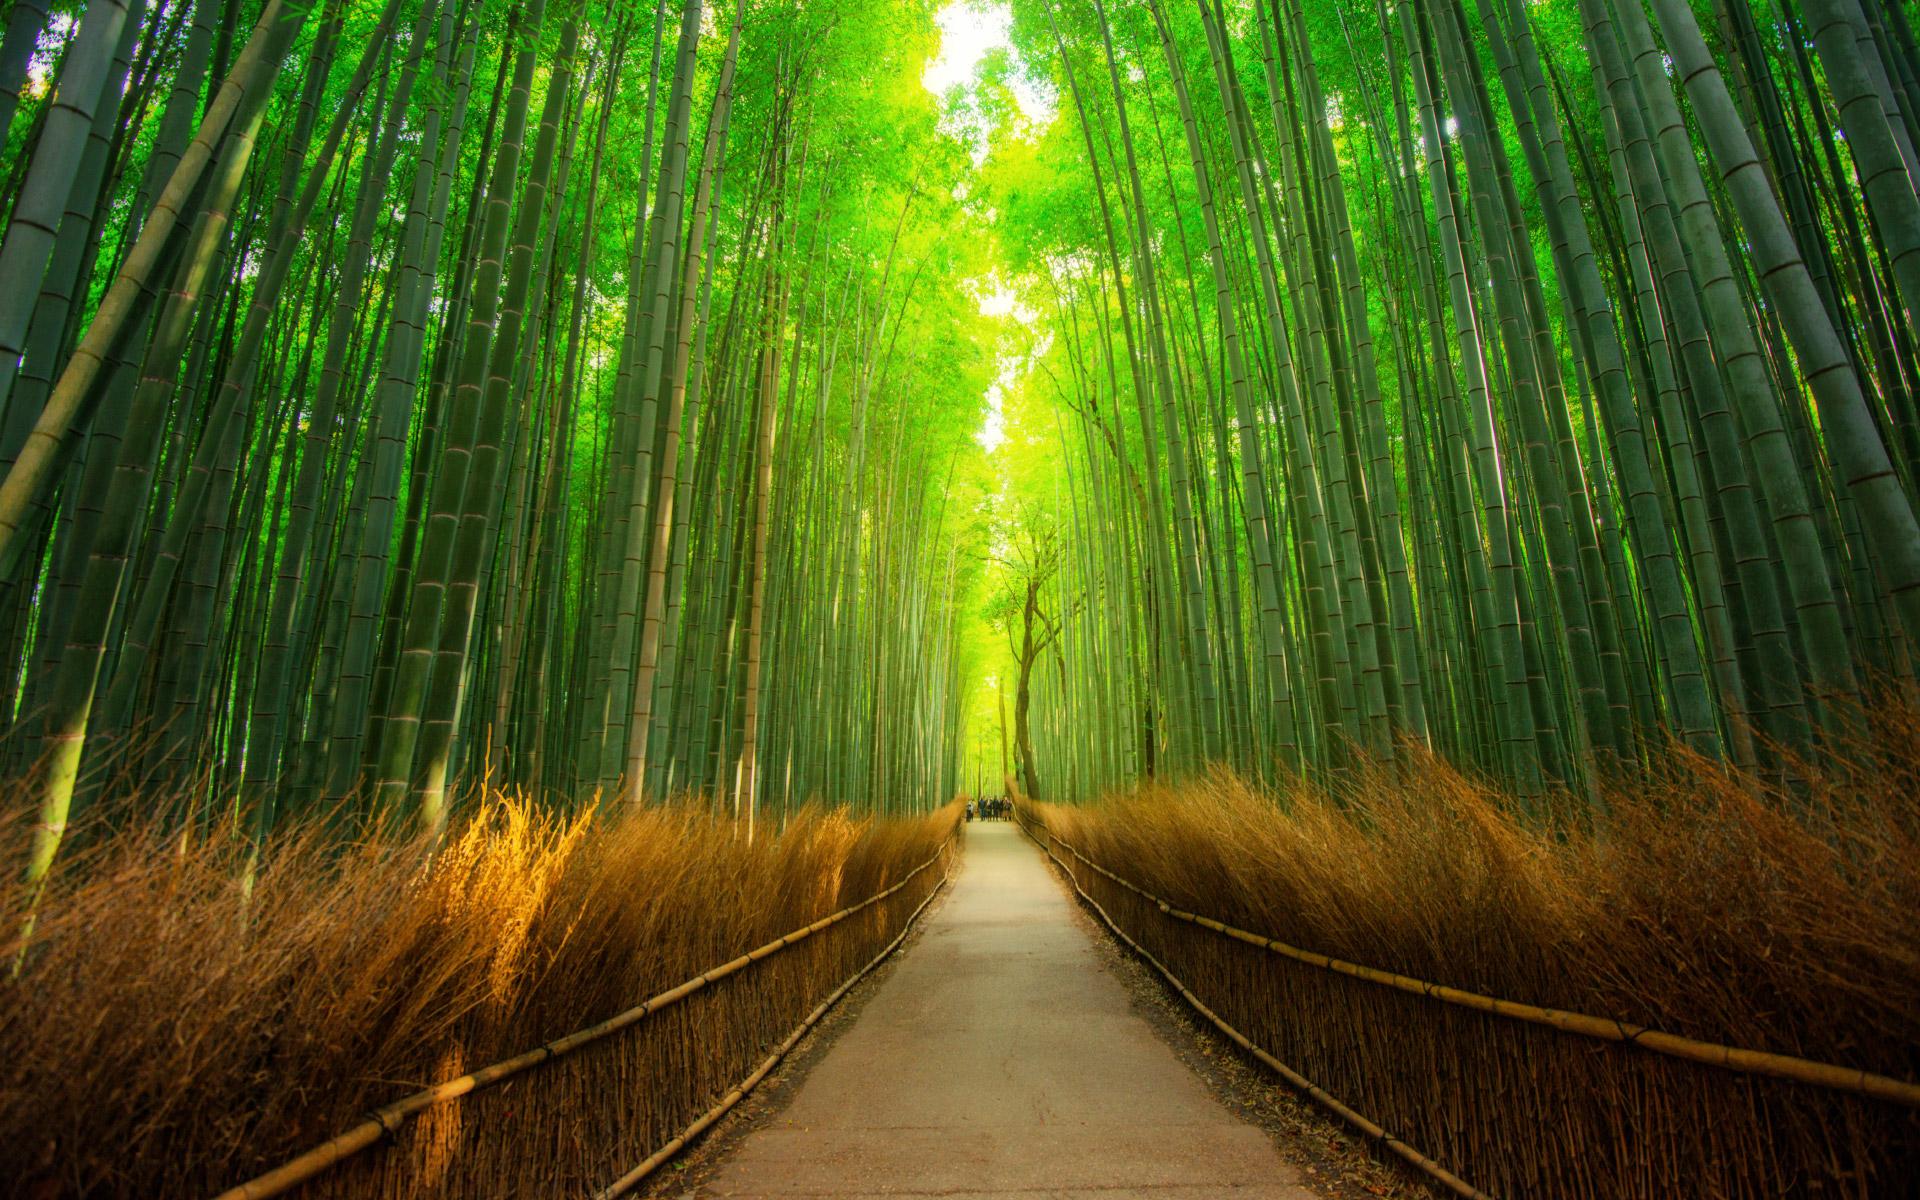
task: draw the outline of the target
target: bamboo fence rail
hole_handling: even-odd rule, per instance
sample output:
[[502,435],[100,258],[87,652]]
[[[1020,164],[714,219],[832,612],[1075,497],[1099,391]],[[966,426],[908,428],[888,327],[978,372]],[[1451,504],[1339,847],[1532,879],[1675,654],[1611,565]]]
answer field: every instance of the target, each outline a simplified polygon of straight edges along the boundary
[[[273,1169],[218,1194],[215,1200],[261,1200],[286,1194],[343,1161],[393,1136],[410,1120],[424,1111],[488,1088],[601,1041],[691,997],[715,983],[771,957],[895,895],[950,853],[950,842],[888,888],[730,960],[600,1022],[549,1041],[533,1049],[410,1094],[375,1109],[356,1125]],[[723,1102],[627,1176],[635,1182],[698,1135],[743,1096],[848,989],[897,947],[912,924],[945,880],[944,876],[902,926],[900,935],[880,954],[823,1001],[749,1080],[729,1093]]]
[[[1318,954],[1186,911],[1093,859],[1038,821],[1022,826],[1063,870],[1084,902],[1216,1027],[1300,1089],[1456,1194],[1467,1194],[1408,1152],[1409,1141],[1490,1193],[1567,1200],[1634,1200],[1680,1194],[1734,1197],[1815,1194],[1861,1200],[1907,1193],[1920,1152],[1920,1089],[1896,1077],[1678,1036],[1635,1024],[1494,998]],[[1187,937],[1189,925],[1219,936]]]
[[[1191,1006],[1230,1039],[1298,1089],[1455,1195],[1472,1200],[1494,1200],[1490,1195],[1468,1183],[1373,1120],[1338,1099],[1258,1045],[1206,1005],[1173,971],[1125,932],[1109,913],[1081,887],[1075,873],[1053,853],[1052,845],[1060,845],[1089,866],[1093,866],[1066,843],[1052,837],[1049,830],[1046,841],[1037,836],[1023,818],[1018,825],[1067,876],[1079,898],[1095,912],[1112,933],[1162,975]],[[1147,893],[1113,874],[1095,866],[1103,874],[1144,897]]]
[[1778,1078],[1920,1109],[1920,1084],[1870,1072],[1784,1055],[1695,1040],[1628,1022],[1506,1000],[1374,968],[1310,951],[1183,910],[1089,859],[1069,843],[1049,833],[1049,839],[1094,871],[1152,904],[1171,919],[1192,924],[1301,963],[1442,1002],[1599,1040],[1631,1044],[1650,1051],[1737,1072]]
[[947,879],[943,878],[906,920],[897,936],[872,959],[814,1008],[803,1020],[751,1073],[683,1131],[597,1195],[595,1200],[613,1200],[632,1191],[652,1173],[731,1110],[762,1081],[837,1002],[900,947],[921,915],[932,902]]

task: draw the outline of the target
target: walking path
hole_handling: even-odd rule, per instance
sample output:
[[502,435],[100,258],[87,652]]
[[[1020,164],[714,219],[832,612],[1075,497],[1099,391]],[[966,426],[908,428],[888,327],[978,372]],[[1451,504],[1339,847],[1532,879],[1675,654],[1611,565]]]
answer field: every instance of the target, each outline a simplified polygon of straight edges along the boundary
[[1263,1132],[1222,1107],[1131,1006],[1128,992],[1107,970],[1039,853],[1009,822],[969,825],[964,866],[951,895],[868,1001],[859,1018],[811,1069],[786,1110],[749,1136],[701,1194],[710,1197],[899,1196],[1079,1198],[1137,1194],[1190,1200],[1219,1197],[1308,1200],[1312,1197]]

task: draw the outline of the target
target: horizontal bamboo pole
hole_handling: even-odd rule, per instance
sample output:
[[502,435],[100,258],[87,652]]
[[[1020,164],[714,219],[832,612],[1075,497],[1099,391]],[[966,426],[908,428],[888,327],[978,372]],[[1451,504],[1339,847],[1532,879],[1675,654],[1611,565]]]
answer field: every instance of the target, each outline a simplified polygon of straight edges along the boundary
[[1657,1053],[1741,1073],[1777,1078],[1911,1107],[1920,1107],[1920,1085],[1885,1075],[1790,1056],[1701,1041],[1627,1022],[1506,1000],[1373,968],[1310,951],[1178,908],[1089,859],[1069,843],[1048,832],[1050,840],[1090,868],[1158,907],[1163,914],[1263,949],[1297,962],[1454,1005],[1599,1040],[1631,1044]]
[[838,1001],[902,945],[918,919],[948,880],[943,878],[907,919],[900,933],[891,943],[818,1005],[808,1015],[745,1080],[725,1094],[718,1103],[663,1146],[596,1196],[595,1200],[610,1200],[628,1193],[725,1115],[759,1084]]
[[[1364,1115],[1357,1112],[1253,1042],[1204,1003],[1172,971],[1120,928],[1101,905],[1082,889],[1073,871],[1022,822],[1022,828],[1065,873],[1078,896],[1098,915],[1112,933],[1162,975],[1191,1006],[1231,1040],[1317,1102],[1456,1195],[1472,1200],[1495,1200],[1490,1195],[1474,1187]],[[1049,840],[1073,853],[1077,859],[1118,883],[1127,883],[1089,861],[1058,839],[1051,836]],[[1139,888],[1126,884],[1132,890],[1146,896]]]
[[753,963],[789,947],[897,893],[922,872],[937,863],[946,852],[946,846],[887,889],[725,963],[599,1023],[552,1040],[529,1051],[422,1090],[375,1109],[357,1125],[260,1176],[220,1193],[214,1200],[258,1200],[281,1195],[392,1134],[420,1111],[479,1091],[625,1029]]

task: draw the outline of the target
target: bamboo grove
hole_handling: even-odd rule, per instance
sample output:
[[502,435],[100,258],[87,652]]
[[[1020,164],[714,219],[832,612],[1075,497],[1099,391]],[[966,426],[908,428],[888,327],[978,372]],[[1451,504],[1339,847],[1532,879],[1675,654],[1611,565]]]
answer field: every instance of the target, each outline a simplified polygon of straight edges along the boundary
[[737,816],[820,796],[877,809],[921,809],[957,786],[962,584],[979,573],[966,514],[946,496],[991,367],[963,281],[972,218],[953,197],[968,160],[911,74],[936,41],[929,16],[880,3],[608,5],[592,0],[96,0],[80,5],[13,4],[0,53],[5,125],[0,529],[6,770],[31,782],[40,817],[29,875],[45,874],[73,817],[112,798],[184,797],[182,819],[255,837],[294,814],[406,815],[436,829],[478,782],[566,802],[696,791]]
[[[1007,570],[1036,588],[1041,655],[1015,665],[1041,787],[1078,797],[1222,760],[1259,777],[1293,770],[1336,781],[1354,762],[1421,745],[1530,799],[1561,790],[1598,798],[1606,781],[1644,769],[1672,746],[1757,771],[1844,746],[1861,703],[1913,684],[1920,628],[1920,529],[1915,520],[1920,340],[1920,66],[1909,7],[1870,0],[1336,0],[1025,1],[1012,5],[1021,63],[1058,91],[1060,119],[998,144],[988,170],[1007,269],[1031,278],[1032,340],[1020,438],[1058,461],[1025,490],[1038,515]],[[1011,64],[981,85],[1007,89]]]
[[[991,750],[1026,792],[1080,796],[1222,762],[1259,779],[1297,770],[1325,779],[1421,745],[1530,799],[1563,789],[1592,796],[1678,745],[1757,772],[1844,745],[1856,706],[1914,681],[1919,630],[1920,62],[1910,5],[1863,0],[1012,0],[1009,46],[942,98],[919,81],[939,42],[932,0],[617,4],[570,0],[14,0],[0,35],[0,659],[8,728],[0,752],[39,810],[29,875],[46,873],[75,814],[108,800],[177,796],[183,819],[259,837],[292,814],[403,815],[432,830],[481,782],[563,803],[695,793],[742,817],[816,798],[912,809],[988,778]],[[1007,445],[982,431],[1003,402]]]

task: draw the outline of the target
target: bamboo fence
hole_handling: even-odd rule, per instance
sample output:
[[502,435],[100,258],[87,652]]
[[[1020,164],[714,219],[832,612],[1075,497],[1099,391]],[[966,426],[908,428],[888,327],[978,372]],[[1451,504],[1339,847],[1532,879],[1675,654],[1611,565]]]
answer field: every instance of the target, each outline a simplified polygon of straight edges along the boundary
[[[1674,1196],[1750,1197],[1807,1194],[1860,1198],[1900,1195],[1920,1176],[1920,1085],[1858,1069],[1686,1038],[1624,1021],[1518,1003],[1332,958],[1186,911],[1089,858],[1046,828],[1021,824],[1069,878],[1078,894],[1122,940],[1162,973],[1190,1004],[1236,1043],[1390,1151],[1459,1196],[1517,1195],[1584,1200]],[[1215,937],[1184,936],[1180,926],[1207,930]]]
[[[951,841],[890,887],[723,963],[618,1014],[524,1052],[401,1097],[372,1111],[356,1125],[259,1176],[219,1193],[215,1200],[261,1200],[278,1196],[377,1198],[594,1194],[609,1197],[625,1194],[739,1103],[848,990],[897,948],[948,877],[938,867],[953,853]],[[831,985],[768,1055],[760,1051]],[[638,1166],[626,1168],[635,1146],[657,1146]]]

